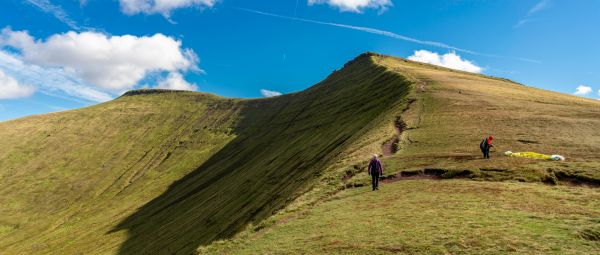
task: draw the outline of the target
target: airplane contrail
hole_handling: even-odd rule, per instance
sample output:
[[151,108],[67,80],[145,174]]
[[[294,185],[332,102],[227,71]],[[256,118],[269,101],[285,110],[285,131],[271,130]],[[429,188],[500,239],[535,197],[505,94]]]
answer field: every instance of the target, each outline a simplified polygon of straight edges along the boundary
[[[457,47],[446,44],[441,42],[422,40],[406,36],[383,30],[368,27],[356,26],[338,23],[320,21],[308,19],[287,16],[276,14],[245,8],[234,8],[236,9],[247,12],[256,14],[290,20],[303,22],[337,27],[360,31],[373,34],[389,37],[394,39],[406,41],[418,44],[425,45],[453,50],[458,52],[462,52],[474,55],[498,58],[505,58],[505,57],[497,55],[482,53]],[[524,58],[512,58],[522,61],[537,63],[540,61]]]
[[298,17],[297,16],[297,12],[299,1],[300,0],[296,0],[296,3],[294,11],[294,18]]

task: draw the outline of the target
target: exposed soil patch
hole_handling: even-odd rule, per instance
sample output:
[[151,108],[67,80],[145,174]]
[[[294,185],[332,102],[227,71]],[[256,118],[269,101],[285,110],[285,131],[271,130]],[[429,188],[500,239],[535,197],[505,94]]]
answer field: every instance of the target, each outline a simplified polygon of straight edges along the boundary
[[[382,145],[382,151],[384,156],[389,156],[397,152],[400,148],[399,149],[400,136],[405,129],[406,131],[407,124],[402,120],[401,116],[397,116],[394,122],[394,126],[396,131],[396,134]],[[410,105],[412,102],[408,104],[410,108]]]
[[397,135],[394,136],[394,137],[386,142],[382,145],[382,152],[384,156],[389,156],[393,154],[398,151],[399,136]]
[[467,161],[476,160],[482,159],[482,157],[478,155],[479,156],[471,155],[446,155],[442,156],[436,156],[416,157],[412,157],[415,159],[419,159],[424,158],[429,159],[450,160],[459,162],[463,162]]
[[440,176],[442,176],[445,172],[446,174],[446,170],[438,169],[425,169],[424,172],[425,175]]
[[[432,180],[451,179],[475,179],[479,177],[485,179],[485,172],[491,172],[500,173],[509,171],[508,169],[492,168],[480,168],[479,171],[454,169],[424,168],[426,169],[410,170],[404,170],[398,173],[381,177],[381,183],[389,183],[406,180],[415,180],[428,179]],[[546,177],[541,179],[540,183],[551,185],[557,185],[580,186],[592,188],[600,188],[600,180],[594,179],[589,177],[562,172],[551,172]],[[344,188],[351,188],[360,187],[366,184],[352,183],[347,183]],[[526,180],[512,179],[515,180],[524,181]]]
[[386,251],[384,252],[397,253],[401,253],[406,251],[407,249],[403,246],[380,246],[382,247],[377,247],[381,250]]
[[348,170],[344,173],[346,174],[342,177],[342,181],[345,182],[350,179],[355,175],[354,171]]
[[421,170],[408,170],[392,175],[384,176],[380,182],[387,183],[394,182],[404,180],[410,180],[431,179],[435,180],[446,179],[450,179],[469,178],[473,173],[469,170],[455,170],[433,169],[425,169]]
[[538,144],[539,142],[531,140],[520,139],[516,140],[521,143],[528,144]]
[[490,168],[480,168],[481,171],[499,172],[505,172],[508,170],[504,169]]
[[420,173],[421,174],[417,174],[408,176],[398,175],[388,176],[380,182],[386,183],[390,183],[405,180],[418,180],[427,179],[438,180],[443,179],[439,176],[431,175]]
[[555,175],[559,182],[559,183],[564,184],[575,186],[587,186],[596,188],[600,187],[600,180],[589,178],[584,176],[576,175],[571,174],[563,172],[557,172],[553,175]]
[[362,162],[358,164],[356,164],[351,168],[345,171],[345,175],[342,177],[342,181],[345,182],[352,178],[353,177],[359,172],[364,170],[366,168],[365,165],[369,163],[366,162]]

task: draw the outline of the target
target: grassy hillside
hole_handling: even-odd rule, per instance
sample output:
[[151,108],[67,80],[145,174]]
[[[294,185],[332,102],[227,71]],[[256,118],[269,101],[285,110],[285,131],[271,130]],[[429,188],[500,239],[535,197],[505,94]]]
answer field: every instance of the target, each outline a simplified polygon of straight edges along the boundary
[[40,116],[35,116],[0,124],[0,145],[3,149],[0,153],[0,209],[0,248],[3,254],[30,254],[51,252],[58,253],[90,252],[96,250],[102,252],[116,249],[126,237],[125,233],[108,236],[104,235],[123,218],[132,213],[135,209],[163,192],[167,186],[184,176],[222,148],[235,137],[232,133],[234,121],[238,111],[234,102],[196,93],[166,93],[132,97],[127,96],[108,103],[84,109]]
[[[376,61],[390,70],[409,77],[418,87],[419,93],[409,110],[401,115],[406,124],[400,140],[401,152],[387,159],[392,173],[404,171],[406,175],[426,171],[447,176],[459,175],[476,179],[497,180],[541,181],[557,185],[561,180],[580,182],[595,185],[600,184],[600,136],[597,129],[600,125],[600,101],[532,88],[501,79],[451,70],[394,58],[379,56]],[[550,162],[541,160],[523,159],[504,156],[504,151],[517,152],[530,151],[547,154],[560,154],[568,159],[564,162]],[[492,160],[484,160],[479,152],[479,142],[489,135],[495,136],[495,146],[492,150]]]
[[[501,254],[512,252],[530,254],[594,254],[600,252],[600,204],[600,194],[597,188],[600,182],[600,137],[597,132],[600,121],[600,102],[529,87],[503,79],[472,74],[374,54],[374,62],[408,79],[414,87],[407,106],[395,116],[396,135],[381,145],[386,169],[386,179],[381,191],[371,193],[367,176],[364,164],[354,166],[338,178],[344,181],[335,184],[339,189],[352,188],[338,193],[312,206],[294,205],[258,225],[247,229],[232,240],[217,242],[198,249],[199,253],[220,254],[275,254],[283,252],[294,254],[321,253],[348,254]],[[567,161],[561,162],[506,157],[502,153],[507,150],[560,154],[567,157]],[[491,160],[483,160],[478,147],[480,140],[491,134],[497,138]],[[466,178],[483,182],[438,180],[444,178]]]
[[[600,102],[532,88],[501,79],[465,73],[374,54],[363,54],[320,83],[302,92],[266,99],[228,99],[200,93],[163,91],[134,91],[110,102],[78,110],[31,117],[0,123],[0,206],[0,253],[5,254],[149,254],[188,254],[216,240],[230,238],[234,240],[202,248],[206,251],[259,253],[279,250],[301,252],[322,251],[322,242],[293,249],[287,246],[295,240],[307,240],[307,233],[295,228],[279,228],[281,221],[296,224],[296,213],[332,206],[348,211],[333,210],[304,223],[308,228],[334,232],[333,224],[313,225],[320,220],[348,219],[341,225],[348,228],[342,244],[364,238],[351,234],[365,229],[349,211],[378,197],[369,197],[362,188],[340,193],[344,189],[363,186],[368,183],[364,164],[372,152],[382,153],[388,180],[393,181],[416,177],[441,178],[460,177],[478,180],[542,182],[557,184],[578,182],[596,186],[600,179],[600,138],[595,130],[600,124]],[[402,215],[406,217],[420,217],[431,203],[407,210],[405,205],[423,199],[439,199],[435,184],[450,193],[449,198],[465,193],[465,200],[450,199],[446,203],[460,204],[464,202],[485,211],[486,201],[473,198],[477,190],[507,190],[506,204],[518,202],[517,190],[544,193],[530,199],[538,204],[547,201],[558,204],[549,194],[560,194],[564,201],[578,201],[581,212],[569,216],[579,222],[572,227],[593,233],[596,229],[582,229],[589,220],[600,216],[593,201],[600,200],[596,190],[543,187],[539,184],[511,184],[488,182],[416,182],[406,187],[399,184],[385,191],[381,198],[390,199],[396,194],[410,194],[412,200],[398,201],[399,207],[372,207],[368,215]],[[504,150],[540,152],[567,156],[565,163],[503,157]],[[478,143],[488,133],[498,138],[491,160],[480,159]],[[512,234],[531,234],[531,242],[515,246],[519,252],[546,238],[523,226]],[[591,244],[574,234],[563,236],[577,252]],[[473,229],[452,230],[466,221],[459,217],[441,228],[449,236]],[[483,252],[494,245],[486,240],[448,250],[473,249]],[[514,224],[530,224],[518,209],[502,212],[505,218],[515,217]],[[428,239],[415,246],[406,246],[408,253],[422,246],[434,252],[443,251],[439,246],[426,246]],[[475,214],[473,224],[493,224],[495,219]],[[338,204],[321,201],[351,193],[357,200],[341,198]],[[416,236],[430,234],[428,229],[410,229]],[[553,234],[564,235],[553,222],[541,226],[557,230]],[[283,246],[265,247],[274,240],[280,240]],[[490,231],[503,237],[508,234],[498,228]],[[269,231],[274,231],[273,239],[264,239]]]
[[[389,112],[402,106],[411,85],[402,77],[374,64],[368,56],[363,56],[308,90],[271,99],[245,100],[224,99],[198,93],[149,91],[130,93],[112,102],[84,109],[22,119],[0,124],[0,170],[0,203],[4,205],[0,210],[1,236],[0,249],[8,253],[148,253],[188,253],[213,240],[232,236],[249,222],[262,220],[291,201],[309,187],[308,183],[338,161],[351,162],[360,151],[386,138],[378,134]],[[382,129],[392,129],[391,122]]]
[[408,180],[383,185],[380,191],[373,192],[368,188],[351,189],[338,194],[317,206],[277,216],[269,220],[269,226],[228,242],[218,242],[208,247],[201,247],[198,252],[210,254],[429,254],[600,254],[600,233],[600,190],[584,187],[550,186],[537,184],[500,182],[478,182],[462,180],[435,181],[431,180]]

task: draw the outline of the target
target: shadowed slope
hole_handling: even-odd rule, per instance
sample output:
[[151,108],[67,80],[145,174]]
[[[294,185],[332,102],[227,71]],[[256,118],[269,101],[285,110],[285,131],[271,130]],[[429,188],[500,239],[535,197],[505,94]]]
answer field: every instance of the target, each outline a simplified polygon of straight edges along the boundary
[[273,99],[245,101],[241,104],[240,121],[235,130],[237,137],[199,168],[171,186],[169,190],[143,207],[120,225],[119,229],[128,228],[129,238],[121,250],[121,254],[142,253],[190,253],[201,244],[206,244],[213,240],[232,236],[249,222],[260,221],[288,203],[306,188],[306,182],[319,175],[327,165],[371,128],[376,117],[400,103],[410,88],[401,76],[386,72],[384,68],[373,65],[368,57],[364,56],[329,77],[320,84],[306,91]]
[[5,253],[120,253],[189,253],[202,244],[234,234],[250,222],[264,219],[309,188],[308,183],[323,172],[326,167],[343,157],[348,158],[344,151],[359,151],[365,142],[363,136],[379,123],[374,122],[402,103],[411,88],[406,80],[373,63],[370,55],[363,55],[333,74],[321,83],[305,91],[275,98],[251,100],[225,99],[199,93],[160,91],[133,91],[116,100],[89,108],[26,118],[0,124],[0,144],[4,150],[0,152],[0,201],[4,206],[0,210],[0,249]]
[[102,236],[111,228],[136,208],[163,192],[166,187],[199,165],[234,138],[231,129],[237,115],[236,102],[198,93],[177,92],[156,94],[139,97],[123,97],[111,102],[83,109],[39,116],[34,116],[13,121],[0,123],[0,205],[0,254],[34,254],[47,252],[64,253],[89,252],[104,253],[116,249],[123,237],[119,235]]
[[[308,90],[275,98],[250,100],[226,99],[200,93],[160,91],[135,91],[108,103],[77,110],[25,118],[0,124],[0,254],[34,254],[45,253],[66,254],[149,253],[154,254],[191,253],[200,245],[208,244],[217,239],[230,237],[252,222],[262,229],[270,226],[263,220],[282,207],[288,210],[303,209],[342,189],[368,184],[364,161],[374,152],[381,152],[382,145],[400,149],[383,158],[387,174],[406,173],[430,173],[449,178],[457,175],[474,179],[559,182],[572,179],[596,182],[600,179],[600,139],[596,131],[600,123],[600,102],[527,87],[501,79],[471,74],[374,54],[365,54],[350,62],[342,69]],[[544,153],[557,153],[568,157],[565,163],[502,157],[503,150],[531,150]],[[479,160],[478,144],[481,138],[492,133],[498,138],[492,160]]]
[[[244,231],[233,239],[213,243],[198,249],[201,254],[492,254],[502,253],[596,254],[600,249],[597,239],[600,222],[600,193],[595,184],[600,183],[600,136],[597,130],[600,125],[600,102],[524,86],[507,80],[462,72],[390,57],[374,55],[376,63],[408,78],[417,89],[409,98],[409,107],[387,120],[396,122],[399,151],[383,157],[387,176],[379,191],[371,192],[364,163],[338,173],[337,189],[345,189],[312,206],[302,206],[283,211],[264,221],[258,227]],[[566,162],[513,158],[502,155],[505,150],[557,153],[567,156]],[[478,146],[481,139],[490,134],[496,136],[496,147],[491,160],[482,160]],[[582,187],[568,185],[544,186],[540,181],[550,184],[573,183],[589,184]],[[383,144],[384,149],[395,142],[396,137],[389,132],[390,141]],[[469,181],[465,179],[507,181],[505,182]],[[464,180],[439,180],[458,177]],[[426,178],[437,180],[417,180]],[[515,183],[525,181],[533,183]]]

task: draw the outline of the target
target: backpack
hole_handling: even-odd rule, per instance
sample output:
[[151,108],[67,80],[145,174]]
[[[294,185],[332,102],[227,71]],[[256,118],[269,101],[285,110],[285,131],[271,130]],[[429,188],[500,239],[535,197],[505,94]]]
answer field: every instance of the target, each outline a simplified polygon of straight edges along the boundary
[[375,173],[379,173],[380,172],[379,165],[376,160],[371,160],[370,164],[371,166],[371,174]]
[[485,150],[487,147],[487,140],[485,137],[480,144],[480,148],[481,150]]

